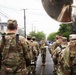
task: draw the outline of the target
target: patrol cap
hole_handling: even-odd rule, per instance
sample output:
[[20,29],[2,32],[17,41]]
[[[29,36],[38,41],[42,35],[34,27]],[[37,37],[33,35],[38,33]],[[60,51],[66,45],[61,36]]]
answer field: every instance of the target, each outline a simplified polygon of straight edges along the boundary
[[33,35],[32,40],[35,41],[36,39],[35,35],[34,37]]
[[67,38],[66,37],[62,37],[62,41],[67,41]]
[[12,23],[16,25],[17,25],[17,21],[15,20],[10,19],[7,21],[8,24]]
[[69,36],[70,41],[71,40],[76,39],[76,34],[72,34],[70,35]]
[[33,35],[32,39],[36,39],[35,35],[34,37]]
[[31,38],[31,35],[27,35],[27,38]]
[[60,35],[56,35],[56,39],[62,39],[62,36]]

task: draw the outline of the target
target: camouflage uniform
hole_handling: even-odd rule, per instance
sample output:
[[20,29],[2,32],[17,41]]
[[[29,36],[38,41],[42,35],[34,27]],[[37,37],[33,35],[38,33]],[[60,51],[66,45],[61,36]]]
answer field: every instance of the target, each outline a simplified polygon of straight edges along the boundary
[[[31,36],[29,35],[28,34],[26,42],[29,48],[28,53],[29,57],[30,55],[31,60],[33,60],[33,50],[32,52],[33,48],[32,45],[33,47],[31,40]],[[30,60],[29,65],[31,62]],[[28,62],[27,63],[28,65]]]
[[46,50],[45,46],[46,46],[45,40],[41,40],[40,43],[41,54],[42,60],[42,64],[44,67],[46,60]]
[[[49,52],[51,53],[51,56],[53,56],[53,54],[55,52],[55,50],[60,44],[61,41],[60,40],[62,40],[62,36],[59,35],[56,35],[55,43],[54,41],[49,50]],[[61,39],[59,40],[59,39]]]
[[[6,40],[5,44],[1,42],[3,41],[1,39],[0,46],[2,56],[1,65],[1,72],[2,74],[0,75],[27,75],[29,71],[27,70],[26,63],[26,59],[29,59],[30,60],[28,55],[27,57],[27,53],[28,47],[26,43],[25,38],[21,36],[19,36],[19,40],[17,44],[16,42],[15,38],[16,40],[16,35],[13,33],[9,33],[11,34],[5,35],[5,40],[6,38],[5,42]],[[12,49],[11,47],[12,44]]]
[[61,50],[60,46],[61,48],[62,36],[58,36],[57,40],[52,44],[50,51],[51,55],[53,59],[54,65],[54,73],[58,72],[57,71],[58,61],[58,56]]
[[63,63],[64,61],[63,67],[64,71],[63,72],[64,74],[62,75],[76,75],[76,34],[72,34],[71,36],[70,34],[70,42],[67,48],[64,50],[63,55]]
[[36,62],[37,60],[37,58],[39,54],[39,45],[37,41],[36,42],[36,37],[32,37],[33,43],[32,41],[33,45],[34,48],[32,49],[34,49],[36,53],[34,53],[35,59]]
[[28,65],[28,70],[29,68],[30,72],[33,72],[31,73],[35,72],[36,65],[35,60],[35,55],[37,55],[37,50],[36,50],[34,45],[33,47],[33,43],[32,38],[29,34],[27,37],[27,41],[26,41],[30,50],[28,50],[28,55],[29,55],[31,59],[32,60],[28,62],[28,59],[27,61],[27,65],[29,63],[31,65]]
[[62,37],[62,42],[60,46],[56,48],[56,53],[58,62],[57,67],[57,75],[63,75],[63,59],[62,61],[63,55],[62,54],[64,50],[65,50],[68,45],[67,38],[66,37]]
[[56,50],[55,49],[61,44],[57,41],[53,43],[50,49],[51,56],[53,60],[54,64],[54,71],[55,73],[57,69],[57,65],[58,61],[56,55]]
[[58,58],[57,70],[57,75],[63,75],[63,58],[62,60],[63,56],[63,52],[67,46],[69,44],[64,44],[66,45],[60,45],[62,46],[62,50],[60,47],[60,51],[58,53],[58,57],[57,60]]

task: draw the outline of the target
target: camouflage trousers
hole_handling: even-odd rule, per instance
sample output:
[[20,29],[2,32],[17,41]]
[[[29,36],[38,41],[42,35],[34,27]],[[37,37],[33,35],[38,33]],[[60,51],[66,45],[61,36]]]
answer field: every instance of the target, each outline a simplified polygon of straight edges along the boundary
[[42,63],[45,63],[46,61],[46,48],[42,48],[41,51]]
[[28,71],[28,75],[33,75],[35,72],[35,68],[37,68],[33,65],[31,65],[27,67]]
[[16,71],[13,71],[12,68],[7,68],[9,67],[2,66],[1,71],[1,75],[28,75],[28,70],[27,70],[25,66],[25,68],[21,68]]
[[57,75],[64,75],[63,70],[62,66],[61,68],[62,65],[59,65],[57,68]]
[[76,75],[76,65],[72,66],[71,67],[66,69],[65,71],[64,69],[64,75]]

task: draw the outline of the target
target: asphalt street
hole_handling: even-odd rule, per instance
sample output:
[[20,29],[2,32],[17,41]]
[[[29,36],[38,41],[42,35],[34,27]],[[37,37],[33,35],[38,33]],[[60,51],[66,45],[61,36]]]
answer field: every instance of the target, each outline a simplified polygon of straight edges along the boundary
[[42,61],[41,57],[41,53],[39,54],[36,67],[36,73],[33,75],[53,75],[53,62],[51,56],[51,54],[49,52],[47,46],[46,49],[46,65],[44,66],[40,65],[42,64],[41,60]]

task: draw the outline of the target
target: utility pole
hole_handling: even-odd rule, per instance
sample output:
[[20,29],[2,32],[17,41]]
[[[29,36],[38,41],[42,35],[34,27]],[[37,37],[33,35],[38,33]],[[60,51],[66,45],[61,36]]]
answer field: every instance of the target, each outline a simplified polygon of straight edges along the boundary
[[25,10],[26,10],[28,9],[23,9],[24,13],[24,36],[26,39],[26,19]]

